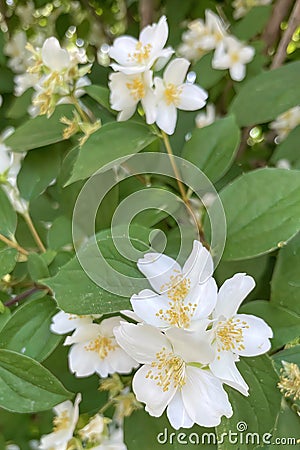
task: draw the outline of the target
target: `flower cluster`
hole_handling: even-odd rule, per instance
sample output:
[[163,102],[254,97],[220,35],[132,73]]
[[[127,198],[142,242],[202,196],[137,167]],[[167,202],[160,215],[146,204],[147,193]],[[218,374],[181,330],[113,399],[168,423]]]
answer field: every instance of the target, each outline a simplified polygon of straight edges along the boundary
[[228,69],[232,80],[239,81],[243,80],[246,74],[245,65],[253,59],[255,51],[253,47],[244,45],[242,42],[232,35],[229,34],[221,18],[211,11],[206,9],[205,14],[205,21],[201,19],[195,20],[188,25],[188,31],[185,32],[182,37],[183,42],[178,49],[179,53],[188,59],[195,62],[207,53],[214,49],[212,64],[213,69],[225,70]]
[[116,39],[110,49],[109,54],[116,62],[110,65],[115,72],[110,75],[109,87],[111,92],[110,97],[111,107],[118,112],[118,121],[128,120],[135,112],[138,104],[141,103],[148,124],[156,123],[161,130],[170,135],[174,133],[177,119],[177,109],[194,111],[201,108],[206,104],[207,94],[201,87],[184,82],[190,64],[185,58],[176,58],[169,63],[165,70],[162,78],[158,76],[153,78],[153,71],[162,69],[175,51],[169,47],[164,48],[168,37],[168,28],[166,17],[162,16],[158,23],[145,27],[141,32],[138,40],[129,36],[123,36]]
[[234,0],[232,3],[233,9],[234,7],[233,18],[237,20],[245,16],[253,7],[258,6],[266,5],[270,4],[273,0]]
[[132,311],[123,311],[123,315],[130,317],[137,323],[129,323],[118,316],[102,320],[100,324],[93,323],[99,316],[76,316],[60,312],[53,319],[52,331],[59,333],[74,331],[72,336],[66,338],[65,345],[73,345],[69,354],[69,367],[78,376],[88,376],[95,372],[104,377],[115,372],[128,373],[134,368],[139,367],[133,378],[133,391],[138,401],[144,403],[146,411],[152,416],[160,417],[167,408],[167,415],[171,424],[175,429],[191,427],[194,423],[208,427],[219,425],[222,415],[230,417],[233,411],[223,384],[233,387],[244,395],[248,395],[248,386],[236,366],[240,356],[253,356],[263,354],[269,350],[272,330],[261,318],[237,313],[239,306],[255,285],[253,278],[242,273],[238,273],[224,283],[219,290],[213,277],[214,264],[211,255],[200,242],[194,241],[193,250],[182,268],[172,257],[151,252],[138,261],[138,268],[147,277],[152,289],[145,289],[131,297]]
[[300,124],[300,106],[295,106],[278,116],[274,121],[270,123],[269,127],[274,130],[277,134],[276,142],[280,142],[285,139],[290,132]]
[[[32,102],[33,106],[31,109],[31,115],[45,114],[49,117],[54,112],[56,105],[64,103],[74,103],[74,100],[84,94],[83,87],[90,85],[90,80],[85,76],[90,70],[91,65],[87,63],[87,59],[85,50],[74,47],[70,49],[61,48],[58,40],[54,37],[49,37],[43,44],[42,48],[34,48],[31,44],[27,44],[26,48],[31,52],[32,56],[30,65],[26,70],[31,76],[31,81],[35,91]],[[23,89],[19,89],[19,93],[30,87],[25,84],[29,80],[25,75],[20,81],[21,74],[19,80],[19,86],[22,82],[26,85]]]
[[77,394],[74,405],[69,400],[57,405],[54,409],[53,432],[47,435],[42,436],[39,447],[40,450],[64,450],[76,448],[88,448],[92,450],[123,450],[127,448],[123,441],[123,431],[121,427],[117,427],[111,420],[99,414],[94,415],[83,428],[75,431],[79,416],[79,404],[81,400],[81,394]]

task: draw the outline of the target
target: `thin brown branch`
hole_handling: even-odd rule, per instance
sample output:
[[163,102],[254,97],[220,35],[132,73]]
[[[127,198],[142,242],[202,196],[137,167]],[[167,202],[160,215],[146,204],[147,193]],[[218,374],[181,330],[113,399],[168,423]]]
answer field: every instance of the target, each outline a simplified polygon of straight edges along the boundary
[[14,305],[27,298],[33,294],[42,290],[48,291],[47,290],[47,288],[38,287],[34,287],[30,289],[21,293],[22,294],[17,295],[10,300],[3,304],[7,307]]
[[12,241],[6,237],[4,235],[0,234],[0,241],[4,242],[8,246],[17,250],[22,254],[26,256],[30,253],[29,252],[23,248],[16,242]]
[[140,26],[142,28],[150,24],[152,24],[153,20],[154,10],[154,4],[153,0],[140,0],[139,3]]
[[284,61],[286,57],[286,51],[289,44],[295,31],[300,24],[300,0],[296,0],[293,9],[289,18],[287,28],[283,34],[278,46],[276,53],[274,57],[271,65],[271,69],[274,69],[280,67]]
[[287,17],[290,10],[294,1],[295,0],[277,0],[274,4],[271,16],[267,25],[262,35],[262,39],[266,44],[265,48],[265,52],[268,53],[271,48],[275,46],[279,39],[280,35],[280,26],[282,22]]

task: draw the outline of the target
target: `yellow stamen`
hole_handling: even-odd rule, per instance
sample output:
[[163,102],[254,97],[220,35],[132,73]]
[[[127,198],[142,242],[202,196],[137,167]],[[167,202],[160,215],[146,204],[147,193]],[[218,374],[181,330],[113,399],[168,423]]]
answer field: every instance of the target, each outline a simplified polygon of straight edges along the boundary
[[57,432],[58,431],[68,428],[70,424],[70,418],[69,414],[67,410],[64,410],[64,411],[53,419],[53,431]]
[[136,51],[130,54],[131,53],[128,54],[129,60],[134,61],[135,61],[139,64],[141,64],[146,63],[149,58],[151,53],[152,45],[149,43],[145,45],[144,45],[140,42],[139,41],[136,45],[135,49]]
[[137,101],[138,101],[145,97],[145,87],[143,82],[139,77],[135,77],[131,82],[126,83],[126,87],[129,89],[130,93],[131,96]]
[[185,383],[185,363],[181,357],[175,355],[174,353],[165,351],[167,349],[163,347],[161,351],[156,354],[156,361],[151,363],[151,367],[157,369],[156,374],[150,369],[145,377],[156,381],[157,385],[162,388],[163,392],[167,392],[172,384],[174,389],[181,388]]
[[279,390],[283,393],[285,397],[292,397],[294,401],[300,399],[300,370],[297,364],[291,363],[283,362],[284,366],[281,370],[282,376],[281,374],[280,380],[278,384]]
[[243,344],[244,340],[243,333],[243,329],[250,328],[245,321],[242,322],[238,319],[230,318],[225,322],[221,322],[218,324],[216,333],[218,344],[218,351],[231,351],[238,350],[240,351],[245,349]]
[[113,343],[113,339],[108,337],[102,336],[99,335],[84,348],[88,351],[93,351],[97,352],[99,356],[102,360],[106,358],[107,357],[109,352],[114,351],[117,347],[117,345]]
[[172,103],[176,106],[179,104],[180,96],[182,92],[182,90],[183,89],[179,88],[172,83],[168,83],[164,93],[165,97],[165,100],[168,106],[169,105]]

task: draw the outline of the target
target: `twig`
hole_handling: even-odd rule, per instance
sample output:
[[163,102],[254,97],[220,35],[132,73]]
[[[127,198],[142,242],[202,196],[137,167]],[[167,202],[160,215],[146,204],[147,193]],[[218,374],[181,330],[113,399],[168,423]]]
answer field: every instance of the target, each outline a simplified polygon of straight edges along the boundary
[[154,8],[153,0],[140,0],[139,3],[140,26],[142,28],[150,24],[152,24],[153,20],[153,16]]
[[17,250],[22,254],[26,256],[30,253],[29,252],[23,248],[16,242],[12,241],[4,236],[5,235],[0,234],[0,240],[10,247],[13,248]]
[[25,213],[23,216],[28,227],[37,245],[41,252],[45,253],[46,251],[46,249],[43,244],[35,227],[29,214],[30,213]]
[[23,300],[30,296],[36,292],[43,290],[46,290],[46,288],[42,288],[34,287],[30,289],[21,293],[22,294],[17,295],[13,298],[5,303],[3,304],[8,307],[18,303]]
[[269,21],[262,35],[262,40],[266,43],[265,49],[265,53],[268,54],[269,49],[275,45],[279,38],[280,34],[280,25],[282,21],[286,18],[291,8],[292,4],[294,0],[277,0],[274,5]]
[[274,57],[271,65],[271,69],[274,69],[280,67],[284,61],[286,57],[286,53],[287,47],[290,42],[294,32],[300,24],[300,0],[296,0],[296,2],[289,18],[287,27],[279,43],[276,53]]

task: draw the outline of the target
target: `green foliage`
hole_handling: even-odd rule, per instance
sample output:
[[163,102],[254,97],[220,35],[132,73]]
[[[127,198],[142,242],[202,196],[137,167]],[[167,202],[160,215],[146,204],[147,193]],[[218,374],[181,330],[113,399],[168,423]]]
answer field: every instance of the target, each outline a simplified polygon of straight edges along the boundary
[[14,210],[5,193],[0,186],[0,208],[1,212],[0,219],[0,233],[5,235],[9,237],[14,235],[16,229],[17,223],[17,216]]

